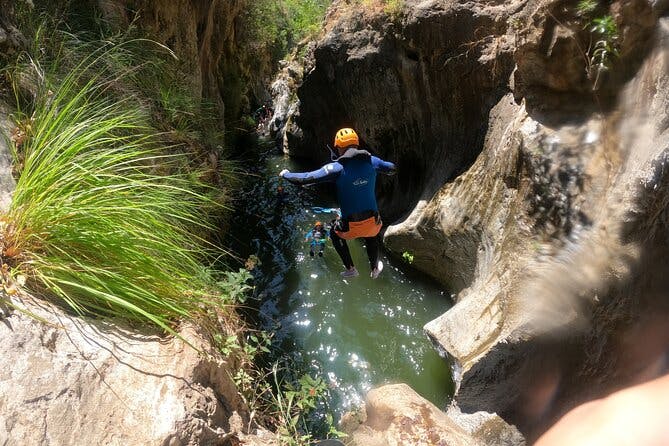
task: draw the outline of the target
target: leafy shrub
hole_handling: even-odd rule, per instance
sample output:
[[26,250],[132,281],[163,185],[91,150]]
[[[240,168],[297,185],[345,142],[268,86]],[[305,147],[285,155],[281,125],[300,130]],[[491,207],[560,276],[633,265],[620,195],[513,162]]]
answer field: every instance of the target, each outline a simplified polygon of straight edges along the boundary
[[[256,402],[252,406],[261,408],[262,412],[269,415],[274,428],[278,434],[279,444],[285,446],[308,446],[313,444],[315,427],[313,423],[312,414],[317,410],[318,406],[324,404],[328,391],[327,383],[320,378],[314,378],[307,373],[295,379],[285,380],[278,377],[282,375],[288,375],[275,363],[270,373],[260,379],[247,379],[247,383],[251,383]],[[325,424],[326,430],[323,434],[329,438],[341,438],[347,435],[339,431],[334,426],[334,421],[332,415],[328,413],[323,420],[319,420],[320,424]]]
[[313,37],[320,29],[320,25],[331,0],[258,0],[249,4],[244,16],[245,28],[245,34],[244,40],[250,51],[257,53],[269,52],[275,61],[285,57],[296,44],[306,37]]
[[613,17],[609,14],[603,14],[600,12],[605,10],[605,5],[600,4],[599,0],[581,0],[576,7],[576,14],[587,22],[583,27],[590,33],[588,47],[585,53],[587,64],[586,70],[588,77],[593,82],[593,91],[599,88],[602,74],[610,69],[614,60],[619,55],[619,31]]
[[390,16],[394,20],[398,19],[402,12],[404,8],[404,0],[385,0],[384,12]]
[[576,9],[577,15],[582,17],[586,17],[590,15],[597,9],[599,5],[597,0],[580,0],[578,4]]

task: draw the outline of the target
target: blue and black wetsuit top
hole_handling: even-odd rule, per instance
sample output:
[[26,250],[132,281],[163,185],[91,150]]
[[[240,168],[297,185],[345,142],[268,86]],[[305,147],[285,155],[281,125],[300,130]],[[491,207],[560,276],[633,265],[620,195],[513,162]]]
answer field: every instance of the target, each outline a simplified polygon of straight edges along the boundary
[[375,193],[376,172],[391,174],[395,173],[396,167],[392,162],[385,161],[364,150],[349,148],[344,154],[335,161],[327,164],[317,170],[303,173],[286,173],[284,179],[296,184],[309,184],[325,182],[335,182],[338,201],[340,206],[343,219],[347,220],[354,215],[359,215],[369,211],[378,212]]

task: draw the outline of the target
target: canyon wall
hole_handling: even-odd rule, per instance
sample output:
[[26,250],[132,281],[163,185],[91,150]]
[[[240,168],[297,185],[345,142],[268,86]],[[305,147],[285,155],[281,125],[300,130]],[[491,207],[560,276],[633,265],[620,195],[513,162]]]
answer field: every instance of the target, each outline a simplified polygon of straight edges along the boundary
[[[328,153],[321,149],[338,127],[353,126],[370,149],[399,165],[398,176],[380,183],[381,209],[386,222],[393,222],[383,236],[387,248],[397,254],[411,252],[414,266],[456,293],[456,306],[424,328],[439,349],[455,359],[458,388],[454,401],[463,412],[487,411],[500,414],[532,440],[572,406],[666,371],[667,332],[666,271],[661,258],[667,252],[666,177],[664,172],[667,156],[667,3],[636,0],[597,4],[592,12],[578,11],[578,2],[536,0],[520,2],[405,1],[402,14],[392,16],[382,6],[361,10],[345,2],[334,3],[324,33],[307,59],[297,93],[298,103],[285,139],[289,154],[323,161]],[[615,25],[615,33],[592,34],[592,23],[607,16]],[[599,45],[615,47],[615,55],[601,65],[594,49]]]
[[482,147],[489,109],[506,93],[506,84],[514,65],[509,41],[504,34],[507,17],[517,4],[493,4],[434,1],[406,1],[406,17],[390,20],[381,8],[369,7],[361,14],[361,5],[342,1],[333,3],[324,36],[318,42],[306,65],[304,78],[297,92],[300,114],[293,119],[299,138],[286,135],[290,155],[325,160],[328,154],[324,144],[332,144],[333,135],[339,127],[351,126],[357,130],[364,143],[376,153],[400,165],[395,182],[381,181],[381,203],[388,221],[395,219],[408,210],[420,199],[428,199],[446,181],[454,178],[475,160]]
[[188,86],[189,98],[202,100],[207,106],[214,106],[220,117],[220,127],[224,128],[224,120],[231,123],[239,120],[242,114],[251,114],[253,105],[267,99],[267,82],[274,68],[270,54],[248,51],[253,43],[246,27],[250,26],[245,21],[245,13],[248,9],[248,0],[156,0],[152,1],[120,0],[89,0],[95,2],[107,22],[112,24],[120,30],[127,30],[130,26],[138,28],[142,35],[168,47],[176,55],[175,63],[182,74],[178,81]]

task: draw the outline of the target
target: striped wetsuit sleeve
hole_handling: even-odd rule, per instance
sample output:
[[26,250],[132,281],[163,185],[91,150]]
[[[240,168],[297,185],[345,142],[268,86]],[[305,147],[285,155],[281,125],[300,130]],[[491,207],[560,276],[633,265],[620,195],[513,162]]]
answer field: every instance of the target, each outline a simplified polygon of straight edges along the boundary
[[284,175],[284,178],[288,181],[295,184],[310,184],[333,181],[339,176],[343,168],[340,163],[330,163],[325,165],[319,169],[314,171],[301,173],[295,173],[289,172]]

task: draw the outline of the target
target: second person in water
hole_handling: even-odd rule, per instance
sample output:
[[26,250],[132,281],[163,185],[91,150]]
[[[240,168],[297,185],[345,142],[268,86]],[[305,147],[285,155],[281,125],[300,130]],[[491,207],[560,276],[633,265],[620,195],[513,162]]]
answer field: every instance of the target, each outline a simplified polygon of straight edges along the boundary
[[324,249],[327,236],[327,231],[324,226],[322,222],[318,221],[314,225],[313,229],[308,232],[305,237],[305,241],[310,241],[310,256],[314,257],[316,251],[318,248],[318,255],[322,258]]
[[341,218],[336,221],[330,233],[333,244],[346,269],[340,274],[344,277],[354,277],[359,274],[353,263],[346,240],[364,238],[371,269],[371,277],[376,279],[383,268],[383,264],[379,259],[379,242],[377,236],[382,226],[375,195],[376,172],[394,174],[396,169],[394,164],[371,155],[368,151],[359,149],[359,137],[352,128],[343,128],[336,133],[334,144],[339,156],[336,160],[314,171],[301,173],[292,173],[286,169],[282,170],[279,175],[294,184],[310,184],[324,182],[335,182],[338,200],[341,211]]

